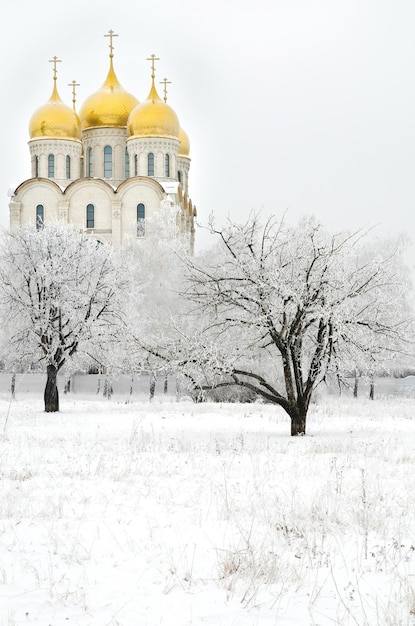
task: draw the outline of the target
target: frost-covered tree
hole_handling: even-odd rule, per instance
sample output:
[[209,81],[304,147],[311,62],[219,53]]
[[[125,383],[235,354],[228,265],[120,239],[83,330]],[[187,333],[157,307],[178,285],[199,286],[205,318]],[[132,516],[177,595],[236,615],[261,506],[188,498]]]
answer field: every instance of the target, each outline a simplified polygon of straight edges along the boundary
[[290,227],[272,218],[263,227],[256,215],[243,225],[232,223],[220,230],[211,229],[218,239],[217,247],[205,255],[203,261],[188,260],[189,282],[186,297],[193,303],[192,316],[199,319],[199,332],[187,337],[187,344],[183,351],[183,362],[194,377],[198,377],[201,387],[236,385],[248,388],[266,400],[280,405],[291,417],[291,435],[305,434],[306,417],[314,390],[330,371],[341,372],[343,363],[349,366],[354,361],[372,363],[402,349],[403,342],[411,338],[407,331],[410,321],[408,302],[408,284],[398,244],[371,245],[364,232],[329,234],[313,219],[304,219],[296,226]]
[[124,335],[124,368],[134,372],[147,371],[154,382],[155,375],[165,377],[169,374],[176,374],[180,368],[182,337],[180,330],[184,322],[185,301],[180,295],[183,285],[185,266],[182,260],[188,253],[188,242],[186,236],[181,236],[177,207],[173,206],[166,206],[150,220],[146,220],[146,230],[145,237],[126,241],[121,254],[129,264],[131,284],[128,295],[128,331]]
[[47,380],[44,393],[45,411],[52,412],[60,410],[56,376],[68,360],[75,357],[80,360],[96,348],[101,351],[120,334],[122,322],[121,298],[124,279],[122,269],[116,259],[116,252],[109,246],[78,232],[70,226],[58,222],[39,230],[25,227],[4,235],[0,250],[0,304],[3,322],[2,332],[3,354],[7,363],[15,367],[43,363],[47,371]]

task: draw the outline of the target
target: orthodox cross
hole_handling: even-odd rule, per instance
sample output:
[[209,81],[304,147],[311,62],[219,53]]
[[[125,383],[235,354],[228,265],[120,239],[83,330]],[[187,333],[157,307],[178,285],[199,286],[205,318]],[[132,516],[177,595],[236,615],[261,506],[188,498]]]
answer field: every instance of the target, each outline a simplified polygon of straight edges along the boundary
[[105,37],[109,37],[110,39],[109,47],[110,49],[110,56],[112,59],[113,55],[113,52],[114,48],[113,43],[113,39],[114,37],[118,37],[118,34],[115,34],[113,30],[109,30],[107,35],[106,33],[104,36]]
[[170,83],[172,82],[167,80],[169,79],[165,78],[159,83],[164,85],[164,101],[166,104],[167,100],[167,84],[172,84]]
[[74,80],[72,82],[68,84],[68,86],[72,86],[72,99],[74,113],[76,110],[76,87],[81,85]]
[[53,78],[56,82],[57,76],[57,63],[61,62],[55,55],[49,62],[53,63],[54,64],[54,68],[53,71],[54,73]]
[[151,61],[152,70],[152,74],[151,76],[154,80],[155,76],[155,61],[160,60],[159,58],[154,55],[156,54],[152,54],[149,58],[145,59]]

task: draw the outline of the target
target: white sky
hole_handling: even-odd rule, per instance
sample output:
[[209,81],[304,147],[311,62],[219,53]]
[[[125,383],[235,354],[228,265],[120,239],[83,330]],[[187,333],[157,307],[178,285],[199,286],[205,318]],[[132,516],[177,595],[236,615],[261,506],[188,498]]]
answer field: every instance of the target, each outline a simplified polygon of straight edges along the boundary
[[[144,3],[128,0],[116,4],[113,0],[73,0],[69,9],[53,0],[15,1],[7,5],[2,28],[3,158],[0,179],[3,201],[0,223],[8,226],[7,190],[30,176],[28,122],[35,109],[47,101],[52,89],[52,64],[47,62],[55,55],[62,60],[58,68],[58,88],[62,99],[71,106],[71,88],[66,85],[75,79],[79,82],[77,107],[103,84],[108,68],[108,40],[103,36],[110,28],[116,32],[114,66],[121,84],[142,102],[150,88],[150,63],[145,59],[154,52],[159,58],[156,80],[171,79],[168,102],[175,110],[191,141],[190,194],[198,209],[199,221],[205,224],[211,211],[219,223],[228,216],[244,221],[252,209],[281,215],[286,209],[289,222],[311,213],[333,230],[379,224],[379,235],[414,232],[415,103],[415,3],[411,0],[216,0],[202,3],[192,0],[154,0]],[[206,238],[198,233],[200,246]]]

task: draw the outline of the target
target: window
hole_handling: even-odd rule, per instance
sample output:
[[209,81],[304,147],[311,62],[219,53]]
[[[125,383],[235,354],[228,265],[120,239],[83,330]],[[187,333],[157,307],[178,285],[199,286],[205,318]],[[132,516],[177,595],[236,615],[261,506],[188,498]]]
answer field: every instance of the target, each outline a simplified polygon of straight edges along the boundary
[[93,175],[93,162],[92,149],[90,146],[87,151],[87,177],[92,177]]
[[53,178],[55,174],[55,161],[53,153],[48,156],[48,176],[49,178]]
[[39,160],[38,156],[35,156],[35,177],[38,178],[39,176]]
[[66,179],[70,179],[71,175],[71,160],[69,155],[67,155],[66,158]]
[[148,176],[154,176],[154,155],[153,153],[149,153],[148,156]]
[[145,206],[143,203],[139,203],[137,206],[137,220],[144,219],[145,219]]
[[38,230],[42,230],[44,226],[44,209],[43,205],[37,205],[36,210],[36,229]]
[[137,205],[137,237],[143,237],[145,233],[145,206],[142,202]]
[[104,149],[104,178],[108,178],[112,177],[112,147],[107,145]]
[[138,176],[138,156],[136,153],[134,156],[134,175],[137,176]]
[[170,177],[170,159],[169,154],[165,154],[165,177]]
[[95,228],[94,227],[94,205],[92,204],[88,204],[86,210],[86,225],[87,229]]
[[177,175],[178,180],[181,184],[182,180],[182,172],[180,171],[179,172],[178,170]]
[[125,178],[129,178],[130,176],[130,161],[128,151],[126,147],[125,152]]

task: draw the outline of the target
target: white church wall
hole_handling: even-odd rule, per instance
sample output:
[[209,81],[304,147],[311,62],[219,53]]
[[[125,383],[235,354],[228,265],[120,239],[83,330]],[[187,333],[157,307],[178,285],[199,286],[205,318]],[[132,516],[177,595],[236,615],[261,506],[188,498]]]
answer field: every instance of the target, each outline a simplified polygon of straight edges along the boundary
[[69,203],[68,212],[68,218],[69,222],[82,229],[86,229],[86,212],[88,204],[92,204],[95,209],[94,216],[95,214],[94,231],[107,231],[111,232],[112,226],[112,203],[114,195],[113,189],[101,181],[82,179],[68,190],[67,197]]
[[190,159],[186,157],[180,156],[177,159],[177,171],[180,170],[182,175],[182,186],[184,193],[189,194],[188,185],[188,180],[190,165]]
[[127,140],[127,147],[130,157],[130,162],[131,176],[133,173],[134,154],[138,154],[138,175],[143,176],[148,176],[148,153],[154,153],[154,178],[165,178],[165,155],[169,153],[170,161],[170,178],[175,178],[177,174],[177,156],[179,144],[178,140],[173,138],[151,137],[132,137]]
[[46,181],[37,180],[33,180],[26,185],[19,195],[20,205],[20,221],[21,225],[30,224],[36,225],[36,207],[41,204],[44,208],[44,223],[47,224],[55,220],[59,219],[58,214],[58,206],[61,196],[61,192],[54,184],[50,184]]
[[[61,184],[67,184],[81,175],[81,166],[82,144],[80,141],[65,139],[37,139],[29,141],[29,146],[31,158],[32,177],[41,177],[48,178],[49,170],[48,158],[51,153],[55,159],[55,171],[52,180]],[[66,161],[66,156],[70,156],[70,175],[69,179],[67,178]],[[37,172],[36,171],[36,158],[38,159]]]
[[[85,153],[86,155],[88,150],[91,146],[93,157],[93,168],[92,177],[101,178],[107,180],[116,186],[122,182],[125,178],[125,152],[127,133],[126,128],[118,128],[104,127],[100,128],[88,129],[83,131],[83,138]],[[112,176],[108,178],[104,178],[104,150],[106,146],[111,146],[112,150]],[[88,163],[86,158],[84,167],[88,169]],[[89,172],[85,169],[85,176]]]
[[131,180],[131,183],[122,188],[118,193],[121,206],[121,234],[122,238],[135,233],[137,221],[137,205],[142,202],[145,207],[145,213],[146,219],[152,217],[156,212],[160,210],[160,203],[165,194],[155,182],[142,180],[136,181]]

